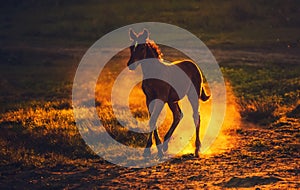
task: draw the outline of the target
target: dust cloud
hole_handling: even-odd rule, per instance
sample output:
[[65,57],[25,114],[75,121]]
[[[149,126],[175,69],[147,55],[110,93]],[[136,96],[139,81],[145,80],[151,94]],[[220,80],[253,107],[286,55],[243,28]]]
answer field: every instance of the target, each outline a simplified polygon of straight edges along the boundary
[[[232,89],[229,83],[226,83],[226,110],[225,117],[223,122],[222,127],[219,132],[211,131],[208,127],[209,122],[216,122],[211,116],[211,112],[213,97],[207,102],[201,102],[199,111],[201,119],[200,130],[200,139],[202,140],[205,135],[209,135],[213,136],[217,135],[217,137],[213,143],[209,148],[205,150],[201,149],[202,155],[206,156],[210,156],[222,153],[234,147],[236,140],[233,132],[240,126],[241,122],[241,118],[238,110],[238,106],[235,99]],[[182,110],[184,113],[184,117],[178,126],[174,133],[169,146],[170,147],[169,151],[171,154],[175,154],[180,155],[194,153],[195,148],[194,144],[195,140],[195,135],[193,135],[190,139],[191,130],[193,134],[195,134],[195,132],[192,116],[192,109],[186,97],[181,103]],[[184,146],[185,145],[184,149],[178,153],[175,151],[176,147],[180,147]]]

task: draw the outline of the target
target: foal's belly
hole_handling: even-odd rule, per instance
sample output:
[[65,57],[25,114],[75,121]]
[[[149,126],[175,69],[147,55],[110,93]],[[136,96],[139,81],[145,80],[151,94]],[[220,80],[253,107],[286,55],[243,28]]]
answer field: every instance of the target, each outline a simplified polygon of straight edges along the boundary
[[[154,79],[150,79],[143,81],[142,87],[143,91],[146,96],[146,98],[151,100],[155,99],[159,99],[163,101],[164,102],[168,102],[172,101],[172,102],[181,100],[184,96],[188,93],[190,85],[189,84],[179,87],[179,89],[175,90],[171,85],[166,82],[160,80]],[[178,90],[178,94],[177,92]]]

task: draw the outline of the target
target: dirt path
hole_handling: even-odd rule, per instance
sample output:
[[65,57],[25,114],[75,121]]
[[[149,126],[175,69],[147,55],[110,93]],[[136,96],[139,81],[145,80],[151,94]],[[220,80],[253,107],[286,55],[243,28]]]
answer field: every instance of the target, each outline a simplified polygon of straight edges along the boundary
[[[23,188],[43,188],[48,187],[55,188],[78,189],[107,188],[124,189],[131,188],[178,189],[201,188],[214,189],[230,187],[271,189],[295,189],[300,188],[299,179],[299,159],[295,159],[297,153],[295,149],[288,154],[278,146],[282,143],[289,143],[292,139],[292,132],[287,129],[283,129],[280,131],[272,131],[255,127],[250,125],[245,125],[238,132],[238,147],[210,157],[202,156],[199,160],[190,155],[183,155],[160,165],[149,168],[139,169],[132,169],[119,167],[108,163],[100,159],[86,160],[75,160],[73,164],[66,164],[58,165],[52,168],[39,168],[41,169],[28,168],[12,169],[6,168],[6,171],[1,173],[2,187],[7,189],[15,187],[16,189]],[[249,144],[262,141],[263,145],[249,145]],[[275,140],[270,142],[270,138]]]

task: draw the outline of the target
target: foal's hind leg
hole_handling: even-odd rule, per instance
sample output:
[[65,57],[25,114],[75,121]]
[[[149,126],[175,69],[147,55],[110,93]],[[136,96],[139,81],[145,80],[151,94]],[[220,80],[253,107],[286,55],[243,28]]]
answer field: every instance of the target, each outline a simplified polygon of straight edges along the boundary
[[190,96],[188,96],[188,100],[189,99],[192,106],[193,112],[193,116],[194,122],[196,129],[196,133],[195,148],[196,146],[195,151],[195,156],[198,157],[199,157],[199,153],[201,145],[199,134],[200,132],[200,116],[198,110],[199,104],[198,97]]
[[183,115],[180,108],[178,104],[178,102],[168,102],[168,104],[173,114],[173,122],[170,128],[164,137],[164,141],[163,148],[164,151],[167,151],[168,147],[168,143],[173,133],[183,116]]
[[199,134],[200,132],[200,115],[198,114],[198,110],[197,112],[194,112],[194,120],[196,127],[196,136],[195,145],[196,147],[195,152],[195,156],[198,157],[199,157],[199,153],[201,145]]

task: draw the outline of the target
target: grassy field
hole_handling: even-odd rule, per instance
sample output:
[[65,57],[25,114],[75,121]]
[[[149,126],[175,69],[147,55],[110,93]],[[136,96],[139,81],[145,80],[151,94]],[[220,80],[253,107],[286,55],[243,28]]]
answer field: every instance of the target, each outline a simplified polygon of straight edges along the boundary
[[[236,48],[263,50],[279,49],[279,51],[288,53],[292,52],[297,53],[299,46],[299,18],[298,1],[270,1],[258,0],[254,2],[242,1],[191,1],[187,4],[183,1],[145,2],[137,8],[138,3],[132,0],[123,5],[117,1],[69,1],[12,1],[1,4],[1,21],[0,40],[1,81],[2,89],[0,103],[2,112],[14,107],[19,103],[23,106],[30,105],[30,101],[52,101],[56,99],[60,101],[70,100],[72,81],[77,66],[86,49],[104,34],[114,29],[131,23],[148,21],[165,22],[178,25],[194,33],[211,48],[221,48],[225,49]],[[280,96],[282,102],[286,102],[290,96],[289,106],[297,97],[297,74],[299,69],[298,64],[285,64],[282,59],[274,63],[273,59],[259,64],[259,73],[252,74],[245,71],[258,69],[254,64],[247,65],[242,62],[231,64],[219,64],[226,66],[223,70],[232,82],[238,81],[240,76],[245,77],[237,88],[237,95],[241,95],[242,91],[247,95],[243,95],[246,102],[255,100],[252,96]],[[283,80],[279,83],[289,86],[273,90],[265,85],[273,85],[278,80]],[[249,80],[253,80],[250,88],[246,87]],[[234,58],[226,62],[235,62]],[[285,81],[293,78],[296,81]]]
[[187,3],[186,1],[171,1],[173,0],[144,2],[129,1],[125,3],[121,3],[115,0],[111,1],[93,1],[95,0],[83,1],[79,0],[73,1],[50,0],[38,1],[33,0],[31,1],[10,1],[2,4],[1,9],[1,30],[0,35],[3,43],[7,44],[18,44],[37,45],[47,47],[51,45],[57,46],[70,47],[81,45],[88,46],[103,35],[112,30],[131,23],[151,21],[162,22],[178,25],[190,31],[198,36],[209,45],[245,45],[246,47],[255,46],[257,47],[276,44],[281,46],[292,45],[299,43],[298,28],[299,24],[299,2],[295,0],[283,1],[278,0],[274,1],[258,0],[250,2],[245,0],[240,1],[236,0],[226,1],[211,0],[213,1],[204,0],[200,1],[192,0]]
[[[224,63],[223,72],[229,79],[234,87],[235,93],[239,100],[242,116],[248,121],[264,125],[268,125],[277,121],[282,117],[287,114],[291,116],[295,118],[299,116],[299,74],[299,63],[295,62],[289,62],[273,60],[269,60],[258,64],[256,63],[251,63],[235,64],[232,68],[232,64]],[[289,113],[296,113],[294,114],[288,114]]]
[[[164,22],[177,25],[190,31],[206,43],[216,56],[226,80],[230,82],[243,120],[268,129],[272,137],[277,137],[273,130],[294,130],[293,138],[299,138],[300,95],[300,66],[299,62],[300,38],[300,3],[296,0],[282,1],[278,0],[272,1],[261,0],[249,1],[244,0],[220,1],[214,0],[168,1],[151,1],[147,2],[129,1],[123,3],[113,0],[108,1],[84,0],[71,1],[49,0],[40,1],[34,0],[1,2],[0,33],[0,147],[0,180],[5,180],[23,170],[41,169],[58,170],[62,166],[81,168],[86,163],[94,162],[109,164],[99,158],[86,146],[77,129],[73,117],[71,97],[73,80],[78,65],[87,48],[103,35],[124,25],[147,21]],[[124,143],[142,146],[145,142],[145,134],[135,136],[119,126],[104,99],[96,99],[100,116],[113,136]],[[273,145],[271,141],[259,139],[260,134],[253,134],[246,146],[251,150],[262,151]],[[280,155],[296,157],[297,148],[286,144],[279,148]],[[145,107],[138,109],[144,102],[140,102],[132,107],[137,118],[143,119],[147,117]],[[233,153],[233,157],[244,161],[257,159],[248,153]],[[234,132],[237,136],[249,134],[244,128]],[[113,76],[118,71],[117,67],[106,68]],[[129,55],[121,55],[118,61],[127,59]],[[105,81],[105,85],[110,84],[113,77]],[[140,98],[142,94],[136,93],[133,97]]]

